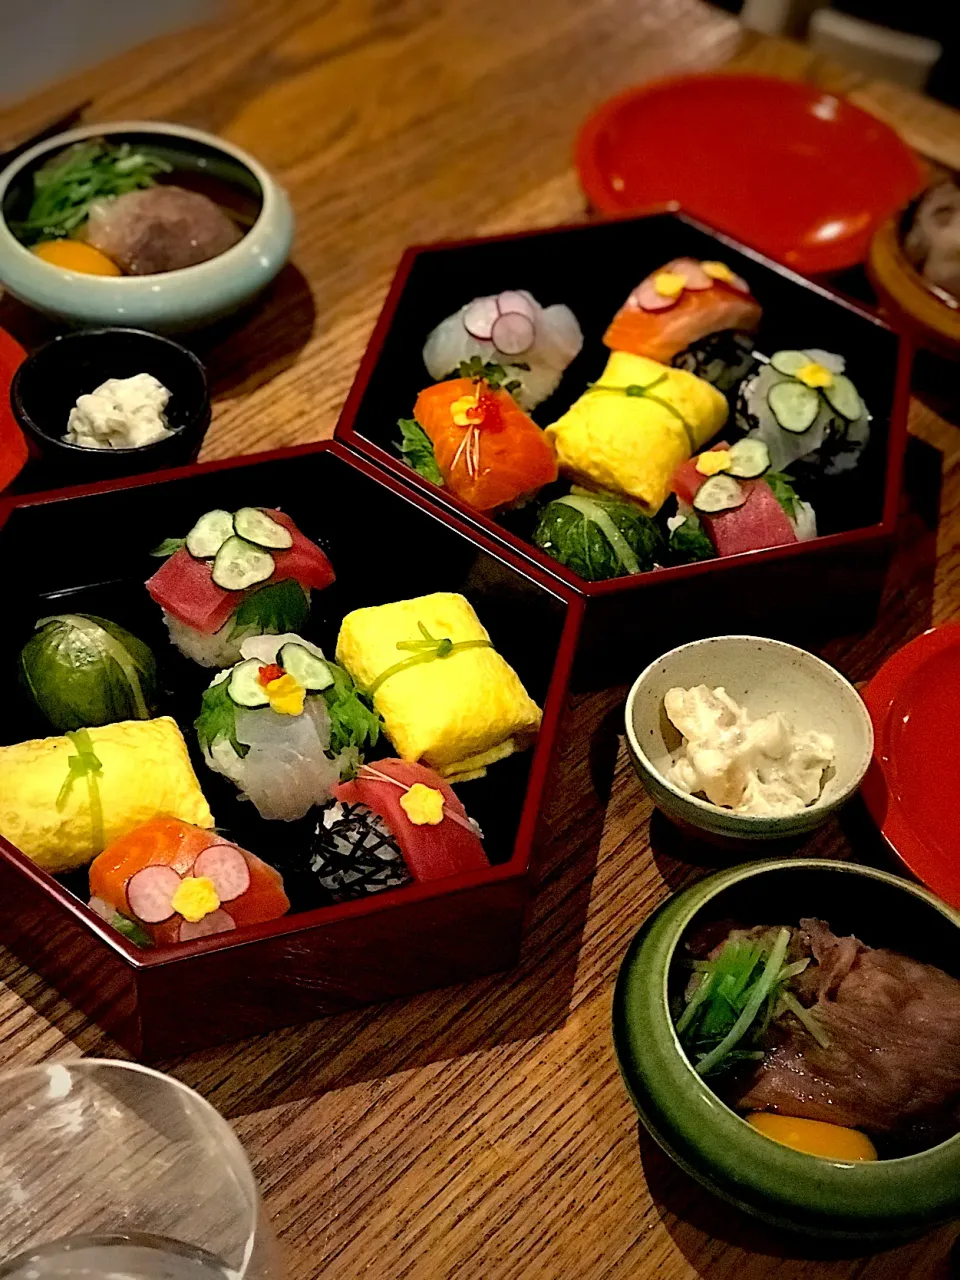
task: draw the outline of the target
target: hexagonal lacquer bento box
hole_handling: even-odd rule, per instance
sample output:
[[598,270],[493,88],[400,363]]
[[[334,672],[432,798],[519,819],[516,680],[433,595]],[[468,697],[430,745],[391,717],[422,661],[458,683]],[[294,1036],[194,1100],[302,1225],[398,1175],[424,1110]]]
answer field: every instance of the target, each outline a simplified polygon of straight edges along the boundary
[[[233,842],[281,871],[292,908],[279,918],[169,945],[140,946],[91,909],[87,866],[54,875],[0,837],[0,940],[141,1058],[171,1055],[369,1002],[385,1000],[506,968],[516,962],[538,840],[538,829],[582,611],[578,600],[491,540],[442,518],[419,494],[333,444],[160,473],[138,480],[21,499],[0,508],[0,534],[7,571],[0,669],[5,696],[2,743],[16,744],[52,733],[18,680],[21,650],[40,619],[54,615],[107,617],[148,644],[157,656],[160,686],[154,711],[177,721],[222,841]],[[158,568],[150,553],[165,537],[184,534],[203,513],[258,505],[283,512],[328,555],[337,580],[314,595],[303,637],[332,657],[342,618],[354,609],[443,592],[461,593],[473,607],[494,646],[544,713],[538,738],[458,791],[482,832],[486,861],[436,878],[437,873],[350,901],[336,900],[310,863],[318,811],[296,821],[265,820],[226,778],[212,771],[198,746],[194,723],[213,673],[175,651],[144,581]],[[62,791],[51,782],[0,796],[0,830],[21,829],[18,803],[39,806],[33,827],[57,824],[57,805],[77,787],[85,805],[89,778],[64,775]],[[129,771],[125,785],[134,798],[153,762],[148,754]],[[367,760],[398,755],[383,737]]]
[[[586,603],[581,656],[607,674],[617,656],[627,656],[629,668],[673,643],[730,630],[801,638],[813,620],[833,631],[860,625],[876,608],[890,555],[906,433],[910,349],[881,321],[861,307],[680,214],[668,214],[412,248],[405,254],[337,428],[337,438],[422,494],[576,591]],[[523,377],[522,364],[538,358],[538,350],[504,357],[492,337],[471,344],[458,329],[434,340],[430,371],[425,367],[424,344],[435,327],[477,297],[486,300],[464,324],[485,335],[500,313],[529,310],[523,291],[545,307],[563,303],[576,315],[584,343],[549,396],[530,411],[539,427],[554,425],[595,381],[642,384],[657,371],[630,364],[613,379],[603,338],[612,319],[641,281],[651,282],[675,261],[731,268],[763,312],[746,348],[715,334],[671,356],[696,325],[720,324],[696,313],[713,290],[734,290],[699,273],[678,300],[654,293],[651,311],[633,310],[642,323],[608,335],[611,348],[624,340],[717,384],[729,403],[694,442],[697,449],[738,442],[764,423],[794,460],[814,443],[813,455],[769,471],[787,471],[797,494],[815,509],[818,537],[785,498],[789,525],[773,511],[771,526],[749,528],[726,512],[701,520],[720,552],[722,544],[712,527],[739,525],[724,553],[690,561],[689,546],[671,542],[676,457],[664,464],[656,450],[680,425],[637,397],[622,412],[653,415],[636,423],[637,433],[652,430],[655,443],[643,459],[664,470],[666,498],[654,516],[662,541],[639,571],[606,547],[604,570],[617,575],[592,581],[550,553],[551,523],[541,524],[547,504],[586,483],[588,500],[622,477],[622,458],[609,463],[610,437],[591,404],[588,429],[554,436],[560,453],[580,450],[560,480],[514,506],[481,511],[459,497],[451,480],[438,486],[412,468],[400,450],[398,419],[412,419],[419,393],[465,350],[504,366],[510,379]],[[844,360],[843,391],[853,382],[858,396],[845,416],[831,408],[837,387],[802,386],[790,367],[817,365],[824,352]],[[542,327],[524,330],[514,316],[499,328],[508,347],[541,340]],[[787,430],[769,415],[768,392],[776,380],[790,384],[774,394],[777,407],[800,405]],[[838,374],[838,361],[828,371],[802,374],[816,384]],[[470,467],[470,450],[464,448],[448,471]],[[683,306],[693,319],[670,336]],[[677,289],[676,269],[667,271],[666,290]],[[577,527],[566,546],[575,562]],[[605,389],[604,412],[618,396]],[[581,517],[564,510],[568,525]],[[748,479],[751,492],[765,481]]]

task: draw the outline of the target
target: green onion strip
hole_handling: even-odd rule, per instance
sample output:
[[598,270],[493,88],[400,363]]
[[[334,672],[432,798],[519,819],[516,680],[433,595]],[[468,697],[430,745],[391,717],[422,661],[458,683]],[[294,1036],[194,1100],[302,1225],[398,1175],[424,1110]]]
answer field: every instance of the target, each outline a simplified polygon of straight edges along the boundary
[[57,796],[56,807],[59,812],[65,807],[75,781],[80,777],[86,777],[91,823],[91,836],[93,847],[99,852],[104,848],[104,834],[103,811],[98,779],[102,772],[102,763],[93,750],[93,744],[86,729],[81,728],[65,735],[75,748],[77,753],[68,757],[68,773]]
[[419,641],[397,642],[396,649],[410,651],[410,656],[390,666],[377,677],[366,691],[371,699],[384,683],[388,679],[400,672],[418,665],[440,659],[444,659],[456,652],[476,648],[493,647],[490,639],[477,639],[453,642],[449,637],[440,638],[432,637],[423,623],[417,623],[423,639]]
[[705,1076],[732,1051],[748,1031],[778,979],[791,937],[790,929],[782,928],[779,932],[765,964],[763,972],[753,989],[749,999],[738,1019],[725,1037],[708,1053],[701,1058],[695,1069],[700,1076]]

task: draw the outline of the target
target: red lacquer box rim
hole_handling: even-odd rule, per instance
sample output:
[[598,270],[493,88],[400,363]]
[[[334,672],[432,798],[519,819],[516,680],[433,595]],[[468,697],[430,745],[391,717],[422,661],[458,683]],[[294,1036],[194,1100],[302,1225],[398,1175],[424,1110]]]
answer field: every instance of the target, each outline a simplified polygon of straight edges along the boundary
[[[534,567],[540,576],[553,578],[587,601],[606,596],[619,596],[740,566],[771,563],[824,554],[843,548],[890,538],[896,523],[906,440],[913,344],[873,312],[817,281],[812,280],[672,205],[640,214],[627,212],[581,222],[474,237],[415,244],[405,249],[335,428],[334,438],[355,454],[367,458],[460,523],[470,527]],[[896,338],[897,368],[890,416],[881,521],[851,530],[822,536],[811,541],[753,551],[591,583],[443,489],[432,484],[399,459],[355,430],[355,419],[387,339],[414,263],[421,254],[543,237],[612,224],[638,222],[669,215],[801,287],[820,296]]]
[[493,883],[527,878],[532,874],[536,832],[547,784],[560,743],[560,731],[582,620],[582,600],[508,548],[436,510],[418,493],[336,441],[321,441],[204,463],[195,463],[141,475],[0,499],[0,531],[13,511],[118,490],[138,488],[282,460],[328,453],[384,487],[425,514],[452,527],[462,537],[557,599],[566,612],[543,710],[542,724],[532,754],[529,779],[511,856],[507,862],[435,881],[416,883],[341,904],[318,907],[261,924],[167,948],[141,949],[111,928],[77,897],[0,835],[0,857],[41,890],[135,971],[150,970],[208,953],[234,952],[268,938],[290,937],[344,920],[372,915],[408,903],[447,898]]
[[[960,910],[960,866],[918,830],[900,794],[900,774],[892,741],[896,727],[895,708],[902,689],[921,674],[925,665],[940,655],[960,649],[960,623],[948,622],[928,629],[893,653],[860,692],[874,723],[875,745],[872,761],[861,787],[864,803],[890,852],[906,871],[955,909]],[[938,802],[932,788],[929,794],[930,806]]]

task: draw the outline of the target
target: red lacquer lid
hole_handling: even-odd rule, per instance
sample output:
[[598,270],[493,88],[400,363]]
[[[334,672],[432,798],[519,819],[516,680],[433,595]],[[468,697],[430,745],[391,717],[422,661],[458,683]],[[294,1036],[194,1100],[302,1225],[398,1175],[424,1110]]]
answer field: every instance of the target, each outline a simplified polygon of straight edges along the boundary
[[677,205],[803,274],[814,274],[844,269],[865,259],[873,230],[924,186],[924,169],[894,130],[844,99],[812,85],[765,77],[716,74],[670,78],[630,90],[603,104],[585,123],[577,140],[575,157],[583,188],[592,205],[602,213],[647,212]]
[[953,907],[960,909],[960,733],[956,730],[960,709],[960,625],[954,624],[927,631],[893,655],[862,692],[875,726],[875,756],[861,789],[867,806],[889,847],[911,873]]
[[26,441],[15,420],[10,405],[10,388],[14,373],[26,357],[26,351],[8,334],[0,328],[0,491],[10,484],[26,463],[28,454]]

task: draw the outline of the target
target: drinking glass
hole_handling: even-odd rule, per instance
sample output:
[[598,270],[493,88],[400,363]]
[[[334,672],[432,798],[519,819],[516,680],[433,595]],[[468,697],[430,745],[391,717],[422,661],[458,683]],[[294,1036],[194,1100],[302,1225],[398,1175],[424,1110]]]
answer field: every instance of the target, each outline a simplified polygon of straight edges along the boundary
[[253,1175],[242,1147],[229,1125],[208,1102],[179,1081],[147,1068],[118,1061],[87,1059],[46,1065],[0,1075],[0,1279],[7,1280],[59,1280],[104,1277],[114,1280],[281,1280],[277,1247],[266,1221]]

